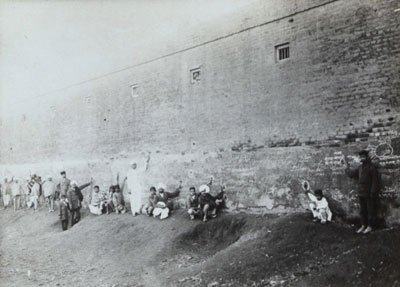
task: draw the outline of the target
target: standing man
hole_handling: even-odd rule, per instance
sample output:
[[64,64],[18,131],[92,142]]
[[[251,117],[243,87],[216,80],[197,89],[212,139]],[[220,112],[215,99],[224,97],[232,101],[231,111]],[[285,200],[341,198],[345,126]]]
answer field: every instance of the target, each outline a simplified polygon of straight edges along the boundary
[[358,168],[350,169],[348,163],[346,162],[347,167],[346,170],[346,174],[351,178],[355,178],[358,182],[358,192],[360,207],[361,222],[362,226],[356,232],[366,234],[372,231],[376,224],[377,212],[378,194],[380,189],[379,182],[379,178],[377,169],[371,161],[368,150],[363,150],[359,152],[361,164]]
[[149,154],[146,159],[145,163],[141,161],[137,164],[136,162],[132,162],[126,176],[129,190],[128,194],[130,194],[130,202],[132,215],[135,216],[141,213],[142,208],[147,200],[147,195],[144,189],[144,174],[148,169],[148,168],[150,158]]
[[58,189],[59,193],[60,193],[58,197],[60,198],[62,194],[66,196],[68,191],[70,187],[71,182],[70,179],[67,178],[66,173],[65,171],[61,171],[60,175],[62,176],[61,182],[57,185]]
[[54,212],[54,205],[55,189],[55,184],[53,181],[51,176],[48,176],[46,180],[42,183],[43,194],[45,199],[49,206],[49,212]]
[[11,189],[13,202],[14,210],[15,211],[19,209],[20,209],[21,203],[21,196],[22,190],[20,182],[21,181],[17,178],[13,178],[11,183]]
[[11,183],[8,179],[7,177],[4,178],[4,182],[2,185],[2,193],[4,208],[5,209],[10,206],[11,200]]

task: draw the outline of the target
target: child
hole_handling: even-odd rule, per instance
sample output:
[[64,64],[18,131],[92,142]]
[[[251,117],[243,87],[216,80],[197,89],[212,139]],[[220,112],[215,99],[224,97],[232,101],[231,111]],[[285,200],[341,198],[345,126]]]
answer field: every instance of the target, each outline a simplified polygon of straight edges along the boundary
[[186,206],[187,204],[188,213],[190,217],[191,220],[194,220],[196,216],[201,216],[202,213],[200,208],[199,207],[199,196],[200,196],[196,191],[195,187],[190,187],[189,192],[190,190],[190,195],[188,196]]
[[60,200],[60,207],[59,205],[60,212],[59,216],[61,221],[62,226],[62,230],[64,231],[68,229],[69,210],[69,203],[67,199],[65,194],[62,194]]
[[103,196],[100,192],[99,186],[95,185],[91,194],[90,204],[89,205],[89,209],[91,213],[96,215],[100,215],[103,213],[103,209],[105,209],[106,205],[105,198],[104,200]]
[[332,220],[332,213],[328,205],[328,203],[325,197],[324,197],[321,189],[318,189],[314,191],[314,195],[309,189],[309,185],[305,186],[305,191],[311,202],[309,206],[314,218],[313,221],[316,222],[320,220],[320,221],[323,225]]
[[[115,211],[118,215],[119,213],[124,214],[126,211],[125,204],[122,191],[119,186],[119,184],[118,184],[114,186],[115,193],[114,191],[113,196],[113,204],[115,208]],[[122,187],[123,189],[124,187],[124,183]],[[125,184],[125,181],[124,182]]]
[[152,216],[153,215],[153,211],[156,206],[157,202],[157,194],[156,189],[153,185],[150,189],[150,195],[148,199],[148,202],[144,205],[143,209],[144,213],[148,216]]

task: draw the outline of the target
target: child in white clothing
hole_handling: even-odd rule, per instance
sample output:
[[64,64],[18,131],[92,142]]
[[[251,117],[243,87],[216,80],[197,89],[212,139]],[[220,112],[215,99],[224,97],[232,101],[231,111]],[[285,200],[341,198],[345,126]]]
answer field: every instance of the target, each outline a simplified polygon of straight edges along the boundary
[[320,221],[322,224],[326,224],[326,223],[331,221],[332,219],[332,213],[329,207],[328,201],[326,199],[323,195],[322,190],[320,189],[315,190],[313,194],[309,189],[304,190],[311,201],[311,202],[309,206],[314,218],[314,222]]

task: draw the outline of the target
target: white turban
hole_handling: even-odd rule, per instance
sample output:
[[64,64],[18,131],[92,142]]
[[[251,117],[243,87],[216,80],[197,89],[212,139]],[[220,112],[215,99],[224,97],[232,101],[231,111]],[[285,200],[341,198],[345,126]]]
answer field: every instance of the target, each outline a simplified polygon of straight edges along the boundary
[[77,186],[77,182],[74,180],[72,180],[70,184],[72,185],[70,186]]
[[161,189],[165,191],[166,189],[166,185],[162,183],[159,183],[157,189],[160,190]]
[[209,193],[210,191],[210,189],[208,185],[202,185],[199,187],[199,191],[202,192]]

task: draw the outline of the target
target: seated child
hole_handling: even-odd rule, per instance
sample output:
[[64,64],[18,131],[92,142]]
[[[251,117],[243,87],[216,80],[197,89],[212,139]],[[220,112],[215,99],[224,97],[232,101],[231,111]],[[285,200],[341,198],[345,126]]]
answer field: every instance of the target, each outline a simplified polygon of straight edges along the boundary
[[[114,191],[113,196],[113,203],[115,210],[115,211],[118,215],[119,213],[124,214],[126,211],[125,204],[122,191],[120,189],[119,184],[118,184],[114,186],[115,193]],[[124,186],[123,184],[123,186],[122,189]]]
[[311,202],[309,206],[314,218],[313,221],[316,222],[320,220],[320,221],[323,225],[332,220],[332,213],[328,205],[328,203],[325,197],[324,197],[321,189],[318,189],[314,191],[314,195],[309,189],[305,189],[307,190],[305,191]]
[[148,216],[149,216],[153,215],[153,211],[156,206],[157,202],[157,194],[156,189],[153,185],[150,189],[150,195],[148,199],[148,202],[144,205],[143,209],[143,213],[144,213]]
[[61,222],[62,226],[62,230],[64,231],[68,229],[69,213],[69,204],[65,194],[62,194],[60,200],[59,210],[60,209],[59,215]]
[[107,193],[106,208],[106,213],[109,214],[114,211],[115,207],[113,202],[115,190],[115,186],[113,185],[112,184],[109,188],[108,195]]
[[90,199],[89,209],[91,213],[97,215],[101,215],[103,211],[105,208],[106,204],[105,200],[100,192],[99,186],[95,185],[93,191],[91,195],[91,201]]
[[186,205],[188,210],[188,214],[189,214],[191,220],[194,220],[196,216],[200,217],[202,215],[202,211],[199,206],[199,198],[200,194],[196,192],[196,191],[195,187],[190,187],[189,191],[190,193],[190,195],[188,196]]

